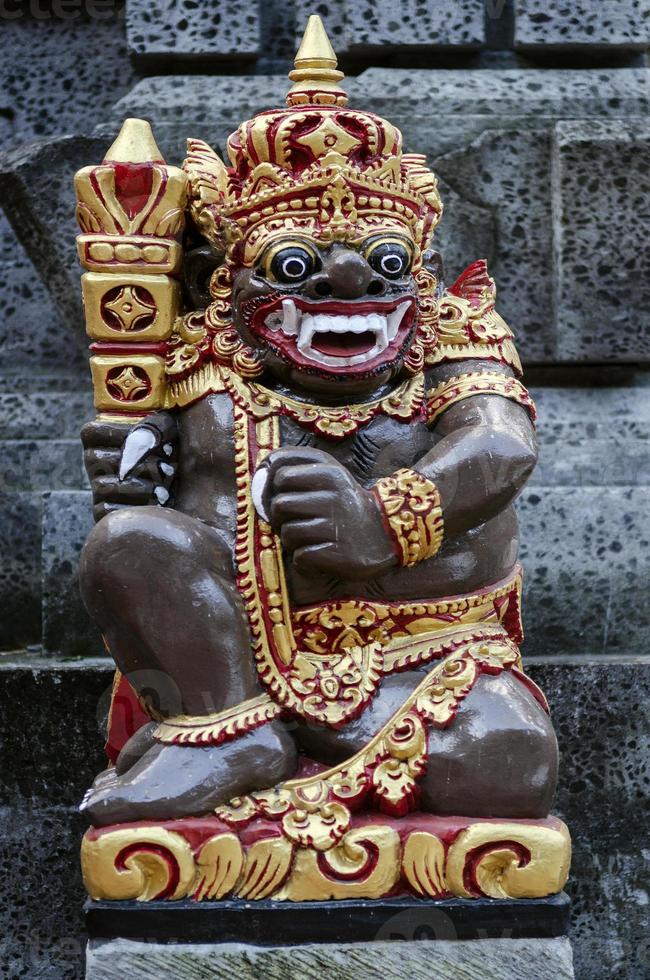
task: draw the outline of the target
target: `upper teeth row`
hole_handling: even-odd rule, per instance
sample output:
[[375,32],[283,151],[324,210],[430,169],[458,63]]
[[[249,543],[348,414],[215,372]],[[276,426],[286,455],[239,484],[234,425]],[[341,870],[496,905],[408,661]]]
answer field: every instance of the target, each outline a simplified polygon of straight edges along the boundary
[[[352,364],[369,359],[384,350],[395,338],[401,322],[409,304],[408,300],[403,301],[392,311],[386,315],[374,312],[367,314],[356,313],[351,316],[301,312],[293,300],[287,298],[282,301],[282,312],[276,311],[268,315],[265,321],[266,326],[272,330],[280,330],[288,336],[296,336],[299,350],[312,360],[335,364]],[[315,333],[350,333],[360,334],[368,331],[375,333],[375,345],[367,353],[346,358],[330,357],[312,349],[311,342]]]

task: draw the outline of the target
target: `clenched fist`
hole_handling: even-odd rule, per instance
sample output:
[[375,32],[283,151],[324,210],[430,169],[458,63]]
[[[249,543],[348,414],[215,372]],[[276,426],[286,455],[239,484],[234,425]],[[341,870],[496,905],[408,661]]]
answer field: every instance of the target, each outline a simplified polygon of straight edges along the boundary
[[88,422],[80,432],[84,450],[84,463],[91,484],[95,522],[99,521],[106,513],[119,507],[152,504],[165,505],[171,503],[171,491],[177,464],[177,428],[174,416],[168,412],[159,412],[149,416],[135,426],[99,421]]
[[294,566],[301,571],[313,569],[334,574],[346,579],[364,579],[378,576],[398,563],[377,502],[372,494],[360,485],[342,464],[325,452],[306,447],[276,450],[262,463],[254,481],[254,495],[258,508],[281,538],[284,547],[291,553]]

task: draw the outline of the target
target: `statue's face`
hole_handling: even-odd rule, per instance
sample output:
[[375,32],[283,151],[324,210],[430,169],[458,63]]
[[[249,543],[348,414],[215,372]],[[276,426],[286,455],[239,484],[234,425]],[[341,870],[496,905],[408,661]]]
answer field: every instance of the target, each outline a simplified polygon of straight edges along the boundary
[[265,367],[285,380],[316,390],[325,390],[329,381],[352,391],[383,382],[399,374],[416,328],[416,291],[411,272],[415,246],[405,235],[375,235],[358,247],[338,243],[322,248],[311,240],[293,236],[277,240],[265,250],[253,268],[242,269],[235,278],[233,294],[235,324],[244,341],[261,352]]

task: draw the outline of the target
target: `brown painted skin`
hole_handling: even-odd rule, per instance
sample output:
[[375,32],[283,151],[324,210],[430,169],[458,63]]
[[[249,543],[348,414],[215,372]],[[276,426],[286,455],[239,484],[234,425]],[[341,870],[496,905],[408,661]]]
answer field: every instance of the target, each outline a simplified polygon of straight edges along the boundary
[[[282,535],[290,594],[297,605],[350,595],[391,599],[434,598],[476,590],[503,578],[514,568],[519,544],[512,502],[534,467],[537,447],[528,414],[521,406],[498,396],[476,396],[449,408],[432,428],[379,417],[340,443],[313,436],[291,420],[282,419],[282,448],[271,455],[268,499],[273,527]],[[235,487],[232,408],[227,395],[210,395],[177,415],[177,440],[172,436],[170,416],[153,420],[166,430],[159,449],[123,483],[116,479],[124,430],[91,422],[83,434],[99,523],[89,537],[81,562],[82,591],[89,611],[103,631],[118,666],[163,715],[204,714],[238,703],[260,692],[245,615],[234,582]],[[362,747],[422,679],[422,670],[387,678],[363,716],[339,732],[313,725],[272,723],[220,748],[165,747],[153,742],[149,726],[125,747],[116,770],[100,775],[82,807],[95,825],[145,818],[167,818],[204,813],[233,796],[270,786],[295,773],[298,745],[323,764],[341,761]],[[553,796],[557,769],[557,746],[551,723],[531,694],[514,677],[482,677],[465,701],[451,729],[430,735],[430,761],[421,783],[423,807],[437,813],[518,818],[547,816]],[[370,485],[404,465],[418,470],[439,486],[445,521],[445,542],[436,557],[411,568],[399,567]],[[301,372],[267,350],[263,383],[307,400],[364,401],[390,391],[403,377],[399,359],[377,378],[343,380]],[[356,251],[338,244],[322,254],[322,268],[300,286],[300,295],[360,299],[411,291],[412,282],[383,282]],[[238,317],[242,301],[274,288],[255,272],[242,271],[235,284],[235,320],[247,342],[255,342]],[[173,485],[174,509],[150,506],[160,461],[179,467]],[[468,361],[436,366],[427,379],[433,387],[443,378],[487,367],[509,374],[505,366]]]

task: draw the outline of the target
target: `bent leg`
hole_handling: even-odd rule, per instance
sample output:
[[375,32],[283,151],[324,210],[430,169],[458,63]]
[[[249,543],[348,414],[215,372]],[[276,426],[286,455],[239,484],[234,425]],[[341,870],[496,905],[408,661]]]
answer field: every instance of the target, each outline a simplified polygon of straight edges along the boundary
[[[420,781],[422,809],[436,814],[504,818],[545,818],[550,811],[556,786],[558,761],[557,743],[550,718],[527,688],[509,672],[495,676],[483,674],[462,703],[452,724],[446,730],[428,729],[429,756],[426,771]],[[379,693],[361,717],[339,732],[310,725],[296,727],[296,738],[306,752],[327,765],[338,764],[362,749],[389,720],[427,673],[414,671],[386,678]]]
[[[232,560],[215,531],[193,517],[153,506],[114,511],[97,524],[89,537],[81,557],[81,588],[86,607],[100,628],[118,666],[140,696],[161,716],[187,715],[202,716],[234,706],[261,693],[254,661],[246,616],[234,580]],[[116,772],[100,777],[82,805],[95,825],[147,818],[165,819],[204,813],[235,795],[267,787],[293,774],[296,764],[296,748],[280,722],[274,722],[218,748],[151,744],[150,734],[128,746]]]

